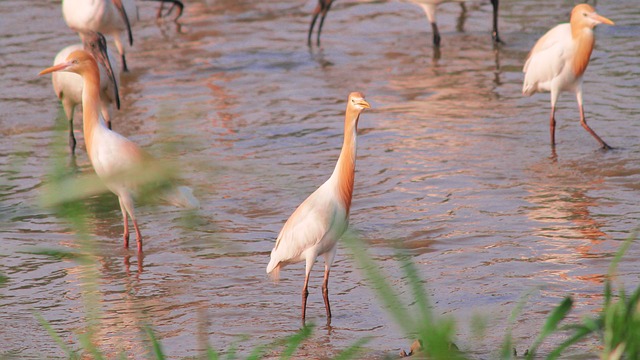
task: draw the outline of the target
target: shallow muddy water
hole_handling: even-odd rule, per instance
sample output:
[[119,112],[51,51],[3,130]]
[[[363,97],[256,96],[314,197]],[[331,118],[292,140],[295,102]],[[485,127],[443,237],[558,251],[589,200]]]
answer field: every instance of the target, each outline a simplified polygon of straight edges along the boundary
[[[457,318],[459,347],[478,359],[494,359],[513,308],[524,294],[536,288],[514,326],[515,345],[520,352],[530,345],[551,308],[569,294],[577,301],[573,320],[599,310],[604,276],[616,250],[640,223],[640,8],[635,0],[597,3],[598,12],[617,22],[615,27],[600,26],[584,85],[585,108],[591,127],[615,149],[601,152],[596,141],[580,127],[574,95],[564,93],[559,101],[556,158],[552,157],[548,131],[549,94],[521,97],[522,64],[530,48],[546,30],[568,18],[573,1],[504,1],[500,10],[500,32],[506,44],[495,49],[490,39],[491,5],[469,2],[464,14],[457,3],[440,6],[441,52],[434,53],[429,26],[420,8],[409,3],[337,1],[325,21],[322,48],[307,48],[305,37],[314,1],[188,0],[179,30],[172,22],[155,23],[155,5],[140,1],[140,21],[133,27],[135,42],[128,50],[129,73],[122,78],[122,109],[114,115],[113,127],[156,156],[179,162],[181,174],[203,204],[193,219],[171,206],[138,206],[137,214],[145,240],[145,258],[122,248],[120,210],[115,196],[109,193],[86,199],[88,231],[98,244],[90,265],[33,253],[35,249],[81,249],[75,228],[41,203],[42,194],[56,160],[52,144],[65,144],[66,137],[54,127],[65,122],[48,76],[37,76],[62,48],[79,40],[64,24],[59,1],[0,1],[0,133],[0,273],[9,279],[0,286],[0,357],[19,358],[63,357],[64,353],[35,317],[39,313],[73,347],[87,327],[90,298],[99,303],[96,343],[110,357],[122,352],[135,359],[148,356],[141,325],[151,325],[169,358],[198,357],[205,341],[223,352],[236,345],[240,354],[298,330],[304,264],[286,267],[278,284],[271,283],[264,271],[278,231],[297,205],[330,175],[340,150],[345,102],[350,91],[362,91],[374,109],[361,115],[351,227],[368,246],[368,251],[398,290],[410,297],[394,254],[398,243],[409,249],[431,295],[435,313]],[[372,357],[395,354],[411,345],[376,298],[346,247],[339,248],[330,283],[334,319],[327,329],[321,293],[322,261],[316,264],[310,284],[308,320],[318,325],[314,334],[295,355],[299,358],[329,358],[365,336],[374,337],[365,345]],[[619,281],[629,288],[639,285],[640,246],[633,244],[620,265]],[[78,172],[93,173],[85,152],[79,114],[76,123]],[[490,330],[482,341],[475,339],[469,325],[474,314],[486,315]],[[594,340],[575,347],[571,353],[597,358]],[[97,287],[82,285],[97,278]]]

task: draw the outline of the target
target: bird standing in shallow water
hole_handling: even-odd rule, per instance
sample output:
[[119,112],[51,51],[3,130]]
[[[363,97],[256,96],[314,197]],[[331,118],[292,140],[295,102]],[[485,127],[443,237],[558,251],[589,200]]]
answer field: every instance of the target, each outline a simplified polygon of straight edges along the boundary
[[555,113],[557,100],[560,92],[565,91],[575,92],[579,108],[581,125],[598,141],[604,149],[612,148],[606,143],[587,125],[583,107],[582,90],[583,75],[588,65],[595,41],[593,30],[596,25],[603,24],[614,25],[614,22],[596,13],[594,9],[588,4],[579,4],[572,9],[570,22],[558,25],[550,30],[538,40],[529,54],[523,69],[525,75],[522,94],[529,96],[536,92],[549,91],[551,98],[550,133],[552,147],[555,147]]
[[[439,47],[441,38],[436,21],[436,9],[438,5],[448,2],[464,2],[469,0],[405,0],[414,3],[421,7],[427,16],[432,28],[433,34],[433,42],[434,46]],[[321,31],[327,14],[334,0],[319,0],[314,10],[308,33],[308,46],[311,46],[311,39],[313,30],[318,17],[320,15],[320,20],[317,33],[317,39],[316,44],[320,47],[320,41]],[[499,0],[490,0],[493,7],[493,28],[492,37],[495,43],[502,43],[498,33],[498,16]]]
[[[101,109],[102,114],[109,128],[111,128],[110,113],[110,106],[114,101],[117,108],[120,109],[120,103],[118,87],[120,82],[120,70],[112,53],[107,48],[106,40],[102,34],[94,32],[87,32],[82,38],[84,44],[73,45],[67,46],[57,54],[54,60],[54,65],[63,62],[69,54],[76,50],[83,49],[92,54],[98,63],[100,71],[100,87]],[[56,72],[52,74],[52,82],[55,93],[62,103],[69,125],[69,144],[72,155],[75,150],[76,142],[73,130],[73,120],[75,107],[82,102],[83,79],[76,74],[64,72]],[[112,67],[112,63],[117,65]]]
[[[82,38],[84,32],[93,31],[113,36],[118,51],[121,56],[123,70],[128,71],[125,55],[125,50],[120,37],[122,32],[127,31],[129,44],[131,47],[133,44],[133,39],[131,27],[138,18],[137,8],[134,0],[63,0],[62,5],[63,16],[68,26],[73,30],[78,32]],[[178,14],[176,19],[181,16],[184,6],[182,2],[178,0],[155,0],[153,1],[169,2],[178,8]]]
[[[414,3],[422,8],[425,13],[432,28],[433,36],[433,45],[437,47],[440,45],[441,38],[436,21],[437,6],[443,3],[452,2],[459,2],[463,3],[469,0],[406,0],[413,3]],[[499,0],[490,0],[493,8],[493,26],[492,37],[495,43],[502,43],[498,33],[498,18]]]
[[[134,143],[120,134],[108,129],[101,115],[100,84],[99,70],[96,61],[90,54],[83,50],[76,50],[69,55],[65,61],[41,71],[39,75],[60,71],[72,72],[80,75],[83,80],[82,102],[83,110],[83,127],[87,153],[94,169],[99,178],[104,181],[109,190],[117,195],[123,216],[124,230],[123,238],[125,247],[129,246],[129,234],[127,213],[131,217],[136,233],[138,252],[142,252],[142,237],[134,213],[133,197],[139,183],[130,176],[122,176],[142,167],[150,160],[151,156],[146,153]],[[184,207],[197,208],[199,204],[188,187],[178,186],[162,197],[175,205]]]
[[328,293],[328,281],[330,269],[337,250],[337,242],[347,228],[355,175],[357,124],[362,111],[371,107],[360,92],[354,92],[349,94],[344,125],[344,139],[342,149],[332,176],[314,192],[298,207],[285,223],[277,238],[266,272],[277,280],[279,276],[279,271],[286,265],[300,262],[304,260],[306,264],[304,285],[302,291],[302,322],[305,318],[308,289],[309,275],[317,257],[323,254],[325,262],[324,278],[322,289],[328,324],[330,323],[331,315]]

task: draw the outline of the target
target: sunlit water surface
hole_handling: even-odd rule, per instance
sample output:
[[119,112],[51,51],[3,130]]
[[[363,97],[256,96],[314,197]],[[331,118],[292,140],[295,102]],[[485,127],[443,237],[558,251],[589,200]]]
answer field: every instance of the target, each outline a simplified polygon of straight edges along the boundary
[[[306,47],[306,32],[314,1],[189,0],[179,30],[172,22],[155,23],[155,5],[141,2],[134,46],[128,49],[130,73],[123,75],[122,107],[113,120],[114,128],[156,156],[179,162],[181,174],[203,204],[193,219],[171,206],[138,206],[137,213],[146,245],[144,259],[137,259],[134,247],[123,251],[121,215],[115,195],[108,193],[85,200],[89,233],[97,244],[89,264],[33,253],[38,249],[81,250],[77,229],[40,202],[55,164],[54,144],[65,144],[62,115],[48,76],[37,76],[63,47],[79,40],[65,25],[59,1],[8,1],[0,2],[0,135],[0,272],[9,278],[0,287],[0,356],[19,358],[59,357],[65,354],[35,317],[41,314],[71,347],[77,347],[97,301],[100,321],[94,325],[96,345],[111,357],[121,352],[136,358],[148,356],[147,337],[139,329],[146,324],[153,328],[169,358],[197,357],[206,343],[223,352],[235,346],[241,354],[298,330],[304,264],[286,268],[278,285],[271,282],[264,272],[277,232],[298,204],[330,175],[341,146],[344,108],[349,91],[363,91],[374,108],[361,116],[351,228],[368,244],[367,250],[408,303],[412,294],[394,257],[397,242],[409,249],[431,295],[435,313],[457,318],[458,346],[480,360],[494,358],[517,301],[536,287],[513,327],[515,346],[521,353],[531,344],[550,309],[568,294],[575,298],[574,320],[599,310],[604,278],[615,251],[640,223],[640,80],[640,9],[634,0],[598,3],[598,12],[614,20],[618,26],[597,28],[597,43],[585,79],[585,104],[590,125],[616,150],[600,151],[597,142],[580,127],[574,96],[564,93],[558,107],[557,159],[552,158],[548,132],[549,95],[521,96],[522,64],[533,43],[551,26],[567,20],[573,1],[503,1],[499,28],[506,45],[495,48],[490,40],[491,5],[470,2],[464,14],[457,3],[440,6],[441,53],[434,53],[429,25],[419,7],[406,3],[337,1],[325,22],[322,48]],[[298,358],[329,358],[365,336],[373,337],[366,345],[370,356],[394,355],[411,344],[376,298],[346,247],[340,246],[330,282],[334,318],[331,328],[326,327],[321,291],[322,265],[317,263],[310,284],[308,320],[318,325],[312,338],[295,353]],[[640,248],[634,243],[620,265],[619,282],[630,288],[638,285]],[[76,130],[79,173],[91,174],[78,116]],[[479,340],[469,327],[474,314],[485,315],[490,330]],[[596,340],[576,346],[572,353],[597,357]]]

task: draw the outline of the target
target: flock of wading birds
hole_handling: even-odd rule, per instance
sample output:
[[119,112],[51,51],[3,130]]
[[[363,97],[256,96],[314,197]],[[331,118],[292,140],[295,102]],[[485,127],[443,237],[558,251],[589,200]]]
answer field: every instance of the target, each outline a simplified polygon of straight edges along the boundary
[[[51,73],[55,92],[62,103],[69,122],[69,144],[73,155],[76,143],[73,133],[73,114],[75,106],[81,103],[83,112],[83,129],[87,153],[96,174],[119,199],[124,225],[124,246],[128,247],[129,234],[127,214],[131,218],[136,234],[138,253],[142,254],[142,238],[134,213],[133,197],[137,186],[125,178],[114,176],[136,168],[151,157],[134,143],[111,129],[110,113],[113,102],[119,108],[118,86],[120,70],[113,54],[107,50],[104,34],[112,35],[121,58],[123,70],[127,71],[124,49],[119,36],[126,31],[132,45],[131,25],[137,17],[137,10],[134,0],[64,0],[62,4],[64,18],[68,26],[79,33],[84,44],[65,47],[55,58],[54,65],[42,71],[39,75]],[[336,165],[331,177],[306,199],[287,220],[278,236],[266,271],[277,279],[281,268],[289,264],[305,261],[306,265],[302,299],[302,319],[304,323],[308,291],[309,275],[317,257],[323,254],[325,262],[322,290],[328,324],[331,318],[328,287],[330,269],[336,253],[337,242],[347,228],[354,183],[357,127],[360,114],[371,106],[360,92],[351,92],[348,97],[344,125],[344,142]],[[581,125],[606,149],[611,149],[586,123],[582,101],[582,78],[587,67],[594,44],[594,27],[599,24],[614,25],[612,21],[600,15],[588,4],[579,4],[572,9],[570,23],[558,24],[538,40],[529,54],[523,69],[524,74],[523,95],[549,91],[551,95],[550,133],[552,148],[555,144],[555,107],[560,91],[571,91],[575,93],[579,107]],[[187,186],[175,186],[162,197],[178,206],[197,208],[200,204]],[[439,46],[440,38],[435,21],[435,8],[439,3],[456,0],[411,0],[423,7],[432,25],[434,46]],[[331,5],[332,0],[318,0],[308,33],[309,46],[316,19],[321,15],[318,30],[317,45],[325,17]],[[182,14],[183,4],[178,0],[156,0],[161,2],[157,17],[165,16],[177,9],[176,19]],[[493,7],[493,41],[500,42],[497,30],[497,12],[498,0],[491,0]],[[164,8],[166,2],[171,4],[168,10]]]

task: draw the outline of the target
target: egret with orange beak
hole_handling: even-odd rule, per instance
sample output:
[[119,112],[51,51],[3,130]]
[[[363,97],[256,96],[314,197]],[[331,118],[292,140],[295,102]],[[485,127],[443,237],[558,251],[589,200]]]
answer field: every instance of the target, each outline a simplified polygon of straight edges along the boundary
[[[100,92],[100,73],[96,62],[92,55],[83,50],[75,50],[63,62],[41,71],[39,75],[60,71],[72,72],[81,76],[83,80],[82,102],[83,110],[83,130],[88,156],[97,175],[104,182],[108,189],[118,196],[123,217],[124,229],[123,240],[126,248],[129,244],[128,214],[131,218],[135,228],[138,252],[142,252],[142,237],[135,217],[133,198],[138,184],[128,177],[119,176],[142,166],[152,158],[133,142],[121,135],[111,130],[106,126],[100,111],[101,107]],[[163,198],[175,205],[190,208],[197,208],[199,204],[188,187],[180,186],[172,189]]]
[[558,25],[550,30],[538,40],[530,52],[523,69],[525,75],[523,87],[523,95],[529,96],[537,92],[550,92],[551,101],[550,130],[551,145],[555,148],[555,117],[556,105],[560,91],[574,92],[579,106],[580,120],[582,127],[592,135],[604,149],[612,148],[600,138],[587,124],[583,109],[582,86],[584,73],[588,65],[595,41],[593,29],[598,24],[614,25],[614,22],[596,13],[592,6],[585,4],[579,4],[572,9],[570,22]]
[[286,265],[305,261],[305,278],[302,293],[302,318],[303,324],[305,319],[309,277],[312,268],[318,256],[323,255],[325,263],[324,278],[322,289],[328,325],[331,319],[331,313],[328,292],[328,283],[330,268],[336,254],[338,240],[343,234],[347,228],[354,183],[356,155],[356,140],[359,117],[363,110],[369,109],[370,105],[358,91],[349,94],[344,124],[344,137],[342,149],[333,173],[330,178],[306,199],[294,212],[285,223],[277,238],[275,246],[271,252],[271,258],[266,270],[276,281],[279,277],[279,272]]

